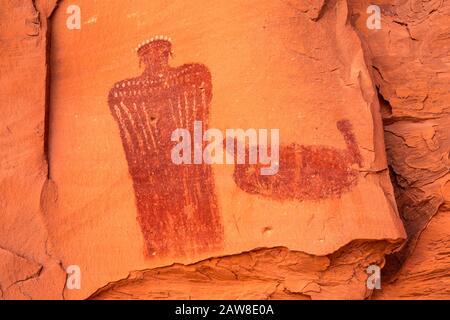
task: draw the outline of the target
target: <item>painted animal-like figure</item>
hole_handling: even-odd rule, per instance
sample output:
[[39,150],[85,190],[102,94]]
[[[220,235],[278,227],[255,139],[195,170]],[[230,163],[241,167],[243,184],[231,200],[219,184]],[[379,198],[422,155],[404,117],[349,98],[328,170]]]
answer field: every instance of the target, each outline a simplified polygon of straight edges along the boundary
[[[351,123],[347,120],[337,121],[337,127],[343,136],[347,146],[346,151],[326,146],[309,146],[294,144],[280,147],[279,164],[279,172],[273,176],[260,174],[261,164],[242,164],[236,165],[233,177],[238,187],[249,194],[253,194],[276,200],[296,200],[300,201],[325,199],[331,197],[338,197],[356,185],[358,177],[358,171],[354,166],[362,167],[362,159],[356,139],[353,133]],[[250,147],[246,146],[246,153],[248,157]]]

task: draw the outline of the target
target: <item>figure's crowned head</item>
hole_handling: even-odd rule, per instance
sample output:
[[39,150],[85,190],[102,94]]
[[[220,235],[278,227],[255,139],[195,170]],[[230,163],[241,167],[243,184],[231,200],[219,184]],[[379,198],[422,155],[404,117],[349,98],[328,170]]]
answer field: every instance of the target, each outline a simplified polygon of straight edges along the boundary
[[170,37],[160,35],[150,39],[140,43],[136,49],[138,55],[141,60],[147,65],[152,64],[167,64],[169,58],[171,54],[172,45]]

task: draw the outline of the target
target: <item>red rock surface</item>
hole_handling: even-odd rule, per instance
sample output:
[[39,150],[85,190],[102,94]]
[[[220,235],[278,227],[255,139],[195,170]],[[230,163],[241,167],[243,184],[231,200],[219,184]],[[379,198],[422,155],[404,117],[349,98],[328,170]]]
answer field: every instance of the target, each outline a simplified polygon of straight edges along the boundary
[[46,219],[40,203],[42,191],[48,180],[48,173],[46,149],[46,115],[47,85],[49,81],[47,69],[48,20],[54,7],[52,1],[2,1],[0,16],[1,24],[0,47],[2,58],[0,62],[0,88],[2,116],[0,130],[0,188],[1,192],[0,201],[0,295],[6,299],[50,298],[61,299],[66,275],[58,259],[49,253],[50,245]]
[[[448,1],[406,1],[374,3],[382,7],[382,29],[370,30],[365,26],[368,4],[363,1],[234,1],[174,1],[168,6],[162,1],[138,2],[77,0],[83,17],[80,31],[66,28],[68,2],[38,1],[5,2],[10,14],[0,13],[1,87],[3,116],[1,123],[0,214],[0,293],[3,299],[62,299],[297,299],[448,298],[448,214],[449,189],[448,88]],[[280,176],[260,178],[251,167],[215,165],[192,171],[176,171],[163,155],[152,158],[145,151],[151,133],[172,131],[168,119],[193,121],[187,108],[203,97],[204,89],[208,98],[201,106],[210,113],[202,119],[212,128],[281,128]],[[172,57],[162,70],[171,70],[165,83],[146,75],[145,70],[154,70],[156,60],[142,60],[150,69],[141,68],[134,48],[138,42],[160,33],[172,36]],[[185,100],[186,115],[172,118],[165,107],[156,113],[155,108],[191,91],[193,100]],[[366,268],[373,264],[383,267],[383,288],[374,293],[366,287]],[[64,287],[68,265],[80,265],[82,278],[80,291]],[[190,79],[192,62],[206,72],[199,83]],[[209,245],[202,228],[214,220],[214,245]],[[175,90],[170,81],[198,86],[198,91]],[[134,98],[158,90],[166,99]],[[148,126],[160,127],[162,131],[138,130],[148,115]],[[209,202],[185,200],[210,193]],[[131,111],[139,105],[156,106],[142,113]],[[166,150],[165,139],[157,136],[158,151]],[[155,81],[155,87],[138,87],[138,81]],[[199,219],[210,214],[217,218]],[[123,122],[121,116],[134,116]]]
[[371,1],[370,4],[378,4],[382,10],[382,29],[372,33],[365,26],[365,11],[369,1],[351,1],[352,19],[365,45],[366,53],[372,67],[374,81],[379,91],[383,112],[386,145],[392,177],[396,193],[396,199],[408,236],[408,242],[400,252],[389,258],[385,274],[387,279],[396,282],[380,296],[386,298],[449,298],[448,292],[450,268],[443,267],[449,258],[448,250],[449,242],[444,230],[448,229],[449,197],[449,169],[450,141],[449,137],[450,121],[449,109],[450,95],[449,89],[450,77],[450,44],[449,27],[450,1]]

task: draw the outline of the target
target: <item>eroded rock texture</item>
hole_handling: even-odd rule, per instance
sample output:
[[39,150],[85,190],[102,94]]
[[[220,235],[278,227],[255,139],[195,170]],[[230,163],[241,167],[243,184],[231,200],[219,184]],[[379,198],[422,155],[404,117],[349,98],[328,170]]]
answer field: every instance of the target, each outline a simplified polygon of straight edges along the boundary
[[400,252],[389,258],[385,276],[391,275],[394,281],[396,272],[401,268],[396,284],[381,297],[388,298],[405,297],[414,298],[448,298],[448,289],[439,290],[449,285],[450,268],[441,269],[439,265],[449,261],[448,249],[449,247],[448,236],[442,234],[433,217],[442,223],[442,228],[448,227],[449,197],[450,114],[450,93],[449,89],[450,77],[450,27],[449,23],[450,1],[371,1],[370,4],[379,4],[382,14],[382,30],[368,30],[365,24],[368,1],[351,1],[352,19],[365,45],[366,53],[372,67],[374,81],[379,91],[383,112],[386,145],[392,177],[396,191],[396,198],[408,235],[408,242]]
[[[3,116],[0,120],[0,297],[6,299],[295,299],[448,298],[449,227],[449,94],[449,1],[362,1],[344,0],[272,1],[173,1],[169,6],[163,1],[78,1],[82,15],[81,31],[66,28],[68,1],[43,1],[5,1],[0,2],[1,91]],[[192,122],[203,119],[208,126],[218,128],[281,128],[281,176],[266,180],[254,176],[254,168],[236,166],[165,169],[169,155],[154,156],[171,148],[164,139],[179,121]],[[170,63],[147,59],[133,50],[137,43],[160,33],[172,36]],[[385,267],[383,289],[374,293],[366,287],[367,267],[374,264]],[[366,26],[368,4],[378,4],[382,10],[382,29],[370,31]],[[81,290],[66,289],[66,266],[78,265],[83,273]],[[208,114],[200,119],[187,116],[194,109]],[[179,75],[186,66],[197,66],[196,72]],[[151,68],[140,70],[138,59]],[[398,253],[406,237],[403,226],[407,229],[408,241]],[[168,112],[171,105],[183,115]],[[151,192],[156,185],[162,192]],[[200,229],[191,225],[198,220]]]
[[50,298],[61,299],[65,280],[65,273],[60,266],[60,262],[49,253],[48,233],[46,227],[46,221],[40,206],[41,192],[48,179],[47,159],[45,138],[48,73],[48,20],[55,6],[54,1],[5,1],[0,1],[0,49],[1,53],[0,66],[0,88],[2,116],[0,122],[0,277],[0,297],[7,299]]
[[370,297],[371,291],[367,289],[366,282],[367,277],[366,268],[371,264],[382,264],[384,260],[384,253],[394,249],[397,245],[389,244],[383,241],[375,242],[356,241],[327,256],[314,256],[281,248],[258,250],[234,256],[212,259],[188,266],[176,265],[165,268],[130,273],[126,279],[109,284],[94,294],[90,299],[230,299],[291,299],[295,300],[314,299],[360,299]]

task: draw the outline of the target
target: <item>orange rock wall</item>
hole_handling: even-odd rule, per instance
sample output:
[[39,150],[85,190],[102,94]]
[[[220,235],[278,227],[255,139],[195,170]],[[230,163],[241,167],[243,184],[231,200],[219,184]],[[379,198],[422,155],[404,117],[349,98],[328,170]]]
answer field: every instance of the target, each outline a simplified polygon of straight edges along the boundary
[[450,244],[444,229],[448,229],[449,197],[449,152],[450,148],[449,131],[450,124],[449,107],[450,96],[449,89],[450,72],[449,61],[449,23],[450,1],[370,1],[382,8],[382,28],[376,32],[369,31],[365,26],[365,10],[370,3],[366,1],[349,1],[352,10],[351,19],[355,25],[365,46],[366,56],[370,59],[375,83],[378,89],[383,112],[386,147],[392,179],[396,192],[396,199],[408,236],[408,241],[402,250],[389,258],[385,272],[387,281],[392,283],[377,297],[390,298],[448,298],[448,277],[450,269],[443,266],[449,261],[448,249]]
[[[170,5],[144,1],[75,1],[1,1],[0,15],[1,87],[2,101],[0,179],[0,297],[7,299],[346,299],[448,298],[448,217],[449,185],[448,86],[449,70],[448,1],[374,1],[382,10],[382,29],[370,31],[366,26],[368,1],[259,1],[257,5],[228,1],[214,3],[175,1]],[[328,199],[279,199],[250,194],[233,179],[233,167],[212,166],[218,206],[224,229],[223,247],[207,251],[196,248],[188,254],[145,256],[145,244],[138,219],[133,185],[117,124],[109,110],[107,96],[114,84],[142,72],[133,46],[154,34],[170,34],[173,38],[173,67],[199,61],[210,68],[213,86],[210,125],[217,128],[281,128],[284,145],[300,142],[314,150],[345,150],[346,142],[336,125],[342,118],[349,119],[362,160],[351,167],[359,183]],[[382,290],[368,290],[366,268],[373,264],[384,266]],[[65,26],[69,4],[78,4],[82,10],[82,30],[68,30]],[[65,288],[68,265],[81,265],[82,290]],[[318,195],[325,184],[317,184]]]

